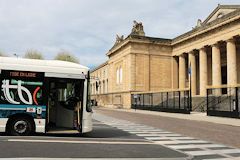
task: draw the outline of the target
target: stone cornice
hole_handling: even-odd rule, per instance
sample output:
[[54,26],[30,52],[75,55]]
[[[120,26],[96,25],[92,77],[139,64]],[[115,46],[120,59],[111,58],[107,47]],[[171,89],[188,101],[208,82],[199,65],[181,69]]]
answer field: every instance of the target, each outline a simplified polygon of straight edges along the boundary
[[129,36],[122,42],[116,46],[112,47],[106,55],[109,56],[130,42],[143,43],[155,43],[159,44],[172,46],[197,36],[226,24],[238,19],[240,19],[240,9],[237,9],[237,10],[225,15],[224,16],[213,21],[202,25],[201,27],[198,27],[177,37],[173,39],[156,38],[154,37],[139,36],[133,35]]
[[[126,46],[130,43],[153,44],[156,44],[174,47],[174,45],[176,45],[180,43],[185,42],[191,39],[204,34],[208,32],[216,29],[232,22],[240,20],[240,9],[236,9],[236,10],[212,21],[208,23],[206,23],[219,9],[223,8],[239,8],[240,6],[240,5],[219,5],[208,17],[202,24],[200,27],[195,28],[190,31],[183,34],[177,37],[172,39],[168,39],[151,37],[144,36],[130,35],[121,42],[119,44],[115,45],[110,49],[106,55],[107,56],[109,56],[115,53],[122,48]],[[104,66],[103,64],[91,70],[91,72],[96,70]],[[106,61],[104,64],[107,63]]]
[[235,20],[240,19],[240,9],[237,9],[237,10],[230,13],[224,16],[206,24],[204,24],[200,27],[194,29],[177,37],[173,39],[172,44],[173,45],[174,45],[181,42],[204,33],[219,27],[223,25],[231,22]]
[[154,43],[155,44],[159,44],[164,45],[171,46],[171,44],[172,40],[170,39],[159,38],[151,37],[141,36],[133,35],[129,35],[125,40],[116,46],[115,46],[109,50],[109,52],[105,55],[108,56],[109,56],[114,53],[121,48],[125,46],[129,43],[131,42],[138,43],[150,44]]
[[204,20],[203,24],[206,24],[213,16],[219,9],[236,9],[240,8],[240,5],[222,5],[218,4],[218,7],[214,9],[214,11]]
[[108,63],[108,61],[107,61],[103,63],[91,70],[90,73],[91,73],[107,65]]

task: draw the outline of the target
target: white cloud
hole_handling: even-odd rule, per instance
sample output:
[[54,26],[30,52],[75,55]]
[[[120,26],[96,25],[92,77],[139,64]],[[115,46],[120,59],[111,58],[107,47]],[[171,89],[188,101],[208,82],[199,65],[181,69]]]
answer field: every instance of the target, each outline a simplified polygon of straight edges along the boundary
[[83,65],[94,66],[101,64],[108,59],[105,55],[114,43],[116,34],[127,36],[130,32],[133,24],[132,20],[142,21],[144,26],[145,32],[147,36],[166,38],[173,38],[188,31],[195,26],[198,18],[203,20],[216,8],[218,3],[225,4],[238,4],[239,0],[174,0],[169,1],[159,0],[123,0],[119,1],[105,0],[43,0],[39,1],[25,0],[12,0],[10,1],[0,0],[0,50],[12,56],[15,52],[22,56],[26,50],[30,48],[39,49],[47,59],[51,59],[62,49],[67,50],[75,54]]

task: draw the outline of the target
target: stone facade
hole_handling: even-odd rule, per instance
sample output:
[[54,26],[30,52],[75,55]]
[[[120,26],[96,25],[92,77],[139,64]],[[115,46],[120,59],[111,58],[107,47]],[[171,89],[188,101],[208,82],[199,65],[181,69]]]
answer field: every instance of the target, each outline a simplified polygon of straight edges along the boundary
[[102,106],[130,108],[131,100],[131,92],[142,91],[156,91],[164,89],[189,88],[189,80],[188,69],[191,65],[191,73],[192,95],[206,96],[206,86],[211,85],[215,86],[225,84],[231,85],[240,83],[240,63],[237,62],[240,60],[240,6],[236,5],[219,5],[205,21],[198,20],[197,26],[190,31],[173,39],[154,38],[145,36],[142,24],[135,21],[132,31],[128,37],[124,39],[117,36],[118,41],[109,51],[106,55],[109,57],[108,61],[92,70],[90,75],[93,77],[91,81],[92,89],[92,99],[97,99],[98,105]]

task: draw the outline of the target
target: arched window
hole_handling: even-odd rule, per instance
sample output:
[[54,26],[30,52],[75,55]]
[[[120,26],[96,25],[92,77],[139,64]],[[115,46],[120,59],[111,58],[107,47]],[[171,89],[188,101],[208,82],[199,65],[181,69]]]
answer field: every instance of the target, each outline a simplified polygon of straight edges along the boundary
[[119,69],[117,67],[116,76],[116,83],[119,84]]
[[120,69],[120,85],[122,83],[123,77],[122,70],[122,66]]

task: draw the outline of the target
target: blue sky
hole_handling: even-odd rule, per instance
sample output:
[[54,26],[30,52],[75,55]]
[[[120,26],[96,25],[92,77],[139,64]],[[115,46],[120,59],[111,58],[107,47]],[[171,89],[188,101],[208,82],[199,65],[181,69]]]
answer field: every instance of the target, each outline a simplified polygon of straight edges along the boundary
[[22,57],[28,49],[35,49],[41,52],[46,59],[53,59],[59,51],[64,50],[69,51],[79,59],[80,63],[91,68],[104,62],[108,59],[105,55],[114,44],[116,34],[127,37],[131,31],[133,24],[133,20],[140,21],[143,23],[144,29],[146,36],[165,38],[173,38],[190,30],[196,25],[198,19],[204,20],[216,8],[219,3],[224,5],[235,4],[240,5],[240,0],[148,0],[122,0],[118,1],[108,0],[41,0],[37,1],[33,0],[0,0],[0,50],[10,56],[17,54]]

